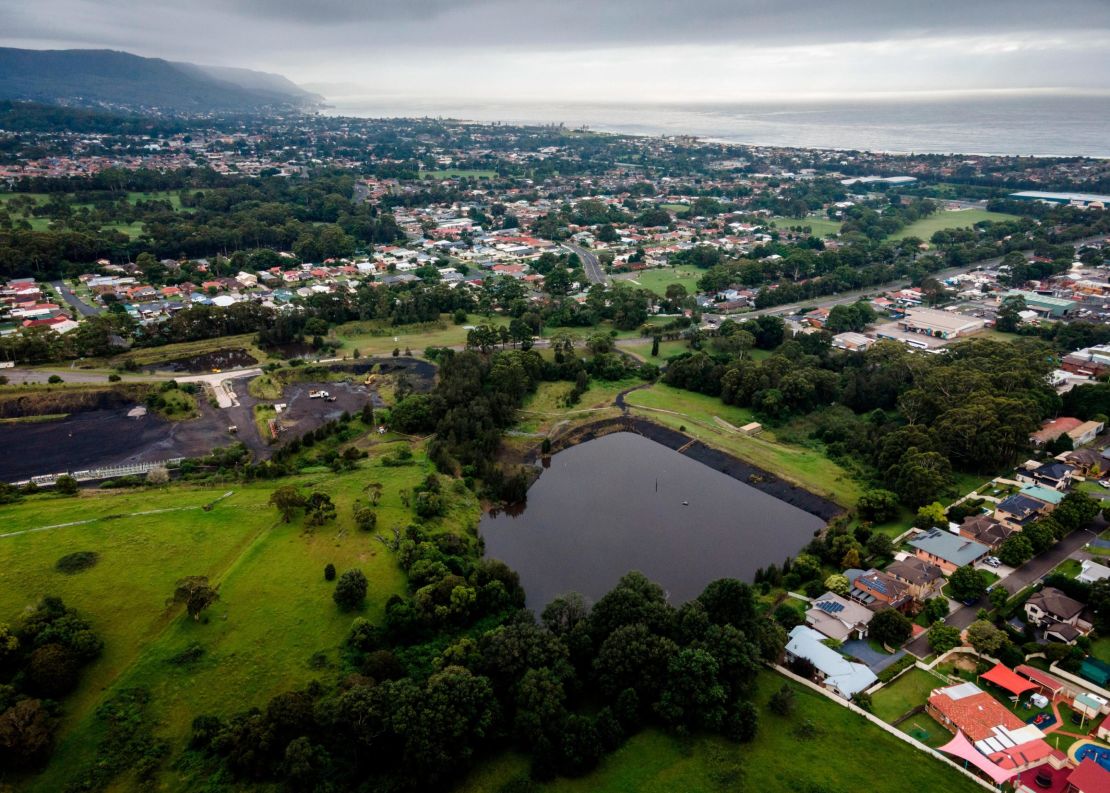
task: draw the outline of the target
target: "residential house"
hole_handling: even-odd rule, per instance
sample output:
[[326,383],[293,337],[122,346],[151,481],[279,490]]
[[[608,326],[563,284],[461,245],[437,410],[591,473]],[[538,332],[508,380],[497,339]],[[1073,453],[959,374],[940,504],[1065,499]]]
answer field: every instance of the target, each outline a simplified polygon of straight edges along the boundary
[[1062,491],[1070,485],[1075,468],[1068,464],[1053,460],[1038,466],[1031,470],[1019,469],[1014,477],[1020,482],[1035,485],[1041,485]]
[[817,631],[805,625],[799,625],[791,630],[785,651],[788,664],[799,659],[806,661],[814,668],[815,680],[825,688],[846,699],[850,699],[855,694],[868,688],[877,681],[876,675],[865,665],[850,661],[842,655],[824,644],[826,637]]
[[886,569],[886,573],[905,584],[915,601],[922,602],[940,594],[945,581],[944,573],[939,566],[923,560],[915,556],[911,556],[902,560],[893,562]]
[[1107,793],[1110,789],[1110,772],[1092,757],[1087,757],[1068,775],[1066,793]]
[[944,572],[949,574],[961,567],[973,564],[989,554],[990,549],[987,545],[935,528],[918,536],[909,543],[917,557],[923,561],[936,565]]
[[1053,587],[1047,587],[1032,595],[1025,603],[1025,614],[1028,622],[1044,629],[1046,638],[1070,644],[1091,629],[1090,621],[1083,616],[1085,604],[1070,597],[1060,590]]
[[1086,448],[1065,452],[1058,456],[1059,460],[1075,467],[1075,473],[1087,478],[1098,478],[1109,467],[1100,450]]
[[1038,518],[1046,510],[1048,505],[1042,501],[1019,493],[1008,497],[999,503],[995,510],[994,517],[1003,525],[1019,532],[1027,525]]
[[966,682],[934,690],[926,703],[926,713],[954,734],[962,733],[978,751],[999,767],[1011,771],[1021,771],[1043,763],[1053,752],[1052,748],[1044,739],[1044,735],[1038,727],[1026,724],[990,694],[978,688],[974,683]]
[[813,601],[805,616],[806,624],[829,638],[839,641],[866,638],[868,624],[874,615],[873,611],[860,604],[829,591]]
[[1110,568],[1092,560],[1084,560],[1080,562],[1081,568],[1081,572],[1076,576],[1076,580],[1084,583],[1091,584],[1110,577]]
[[858,575],[852,580],[849,598],[875,611],[891,608],[904,611],[909,610],[915,602],[909,585],[888,572],[872,569]]
[[1065,496],[1063,492],[1041,485],[1033,485],[1024,487],[1019,491],[1019,495],[1036,499],[1045,503],[1044,514],[1050,513],[1057,506],[1061,503]]
[[973,540],[989,547],[993,553],[1014,531],[1012,528],[1005,526],[993,517],[985,514],[980,514],[966,517],[959,528],[959,535],[967,539]]

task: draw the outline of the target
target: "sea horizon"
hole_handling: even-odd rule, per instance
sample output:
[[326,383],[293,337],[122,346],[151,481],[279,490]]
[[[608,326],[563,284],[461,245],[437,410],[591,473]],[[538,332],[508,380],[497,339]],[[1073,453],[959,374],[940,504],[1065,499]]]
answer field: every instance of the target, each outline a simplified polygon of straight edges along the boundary
[[650,136],[690,135],[706,141],[740,145],[901,154],[962,154],[970,156],[1013,156],[1110,158],[1110,137],[1103,132],[1110,124],[1110,94],[1095,92],[970,92],[958,94],[916,94],[835,99],[751,100],[740,102],[641,103],[632,102],[484,100],[452,98],[410,98],[376,95],[329,96],[325,114],[362,117],[418,117],[449,118],[472,122],[532,125],[561,124],[567,128]]

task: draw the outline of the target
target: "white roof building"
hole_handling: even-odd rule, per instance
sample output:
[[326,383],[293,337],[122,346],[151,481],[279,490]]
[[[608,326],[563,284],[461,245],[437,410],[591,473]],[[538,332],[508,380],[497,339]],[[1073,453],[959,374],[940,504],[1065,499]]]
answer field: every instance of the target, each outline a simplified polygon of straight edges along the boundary
[[851,661],[823,643],[825,637],[820,633],[804,625],[798,625],[790,632],[786,652],[788,658],[800,658],[809,662],[817,670],[818,678],[822,685],[845,699],[849,699],[855,694],[868,688],[877,681],[877,677],[867,666]]

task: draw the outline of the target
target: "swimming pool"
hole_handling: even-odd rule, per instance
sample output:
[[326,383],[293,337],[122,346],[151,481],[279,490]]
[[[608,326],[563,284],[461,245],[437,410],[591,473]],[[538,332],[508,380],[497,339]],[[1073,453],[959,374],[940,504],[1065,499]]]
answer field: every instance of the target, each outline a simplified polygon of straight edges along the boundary
[[1074,758],[1077,763],[1082,761],[1088,758],[1093,759],[1103,768],[1110,772],[1110,749],[1090,742],[1081,742],[1073,746]]

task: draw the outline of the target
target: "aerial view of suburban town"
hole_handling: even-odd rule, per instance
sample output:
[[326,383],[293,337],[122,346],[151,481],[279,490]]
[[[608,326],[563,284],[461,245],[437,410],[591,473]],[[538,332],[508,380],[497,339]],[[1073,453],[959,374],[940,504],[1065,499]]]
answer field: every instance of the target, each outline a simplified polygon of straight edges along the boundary
[[1110,5],[1074,0],[1068,11],[1023,0],[954,4],[768,2],[379,2],[142,4],[131,0],[0,0],[0,793],[101,791],[361,793],[934,793],[1110,793]]

